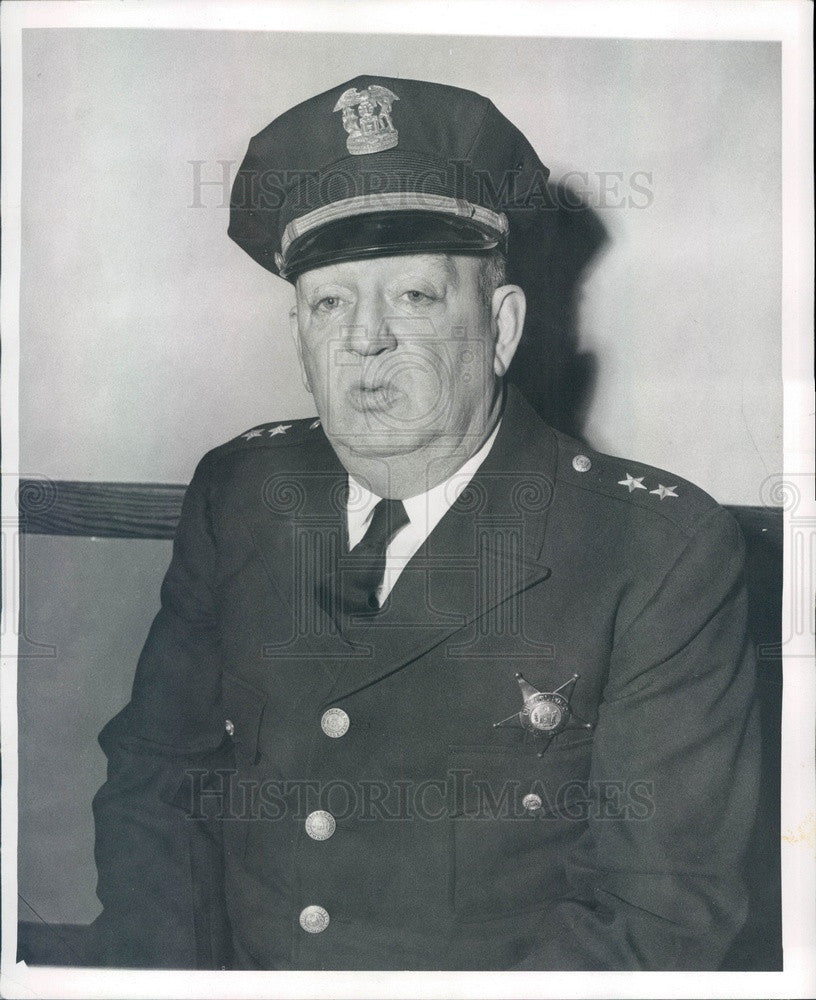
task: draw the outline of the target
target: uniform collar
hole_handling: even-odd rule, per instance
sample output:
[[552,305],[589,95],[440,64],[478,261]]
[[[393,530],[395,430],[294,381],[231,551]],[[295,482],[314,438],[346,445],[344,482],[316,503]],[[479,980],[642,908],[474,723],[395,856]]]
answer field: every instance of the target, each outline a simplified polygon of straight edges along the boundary
[[[428,536],[459,497],[489,454],[497,436],[502,422],[500,418],[492,432],[476,453],[467,459],[460,468],[445,480],[428,490],[405,499],[403,503],[413,528],[424,537]],[[347,523],[349,548],[353,548],[364,536],[375,506],[382,498],[369,489],[349,472],[348,477],[349,492],[347,504]]]

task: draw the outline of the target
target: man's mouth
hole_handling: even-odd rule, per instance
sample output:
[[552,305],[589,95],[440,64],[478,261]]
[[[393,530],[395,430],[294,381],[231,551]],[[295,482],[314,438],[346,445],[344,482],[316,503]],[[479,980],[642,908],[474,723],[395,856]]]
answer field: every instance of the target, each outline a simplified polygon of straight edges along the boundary
[[393,405],[396,394],[390,383],[361,383],[351,387],[348,391],[348,396],[352,406],[359,411],[373,411],[385,409]]

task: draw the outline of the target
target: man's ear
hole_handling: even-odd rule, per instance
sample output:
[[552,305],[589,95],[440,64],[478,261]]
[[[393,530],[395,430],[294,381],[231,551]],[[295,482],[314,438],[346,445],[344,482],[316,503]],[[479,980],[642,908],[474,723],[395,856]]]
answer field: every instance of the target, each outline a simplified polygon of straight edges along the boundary
[[494,291],[491,306],[493,328],[495,334],[494,357],[493,361],[495,374],[500,378],[506,374],[516,350],[522,334],[526,312],[526,297],[524,292],[518,285],[502,285]]
[[297,306],[296,304],[291,307],[289,314],[289,324],[290,334],[294,342],[300,367],[302,380],[307,391],[312,392],[303,358],[302,347],[299,330]]

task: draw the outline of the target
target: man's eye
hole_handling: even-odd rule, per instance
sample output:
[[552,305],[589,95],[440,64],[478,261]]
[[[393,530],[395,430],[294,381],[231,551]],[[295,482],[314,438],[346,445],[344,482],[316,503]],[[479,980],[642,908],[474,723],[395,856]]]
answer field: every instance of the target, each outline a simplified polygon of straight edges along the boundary
[[412,289],[405,292],[404,295],[409,302],[417,304],[432,301],[432,297],[426,293],[415,289]]
[[317,310],[324,312],[330,312],[336,310],[341,305],[341,300],[339,296],[329,295],[320,299],[316,304],[314,308]]

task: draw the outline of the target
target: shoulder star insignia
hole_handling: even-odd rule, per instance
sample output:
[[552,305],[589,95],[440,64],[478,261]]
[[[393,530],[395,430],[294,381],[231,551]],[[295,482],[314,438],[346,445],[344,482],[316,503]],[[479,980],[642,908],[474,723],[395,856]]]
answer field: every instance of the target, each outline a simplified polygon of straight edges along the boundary
[[657,488],[649,492],[658,495],[661,501],[667,497],[678,497],[678,494],[675,492],[676,486],[669,487],[659,484]]
[[281,424],[269,430],[269,435],[272,436],[283,435],[290,429],[291,425],[285,425]]
[[309,430],[313,430],[320,426],[320,421],[321,420],[317,419],[310,424],[309,429]]
[[522,709],[511,716],[494,724],[494,728],[508,725],[523,728],[539,740],[545,741],[537,756],[542,756],[553,738],[562,731],[568,729],[593,729],[592,724],[584,722],[571,712],[570,703],[573,691],[579,675],[575,674],[564,683],[551,692],[538,691],[517,672],[515,676],[520,688],[523,701]]
[[249,440],[256,437],[261,437],[264,429],[256,429],[245,433],[240,436],[246,439]]
[[618,484],[627,487],[630,493],[637,489],[642,489],[646,490],[646,488],[643,484],[643,477],[633,477],[627,471],[625,480],[618,481]]

